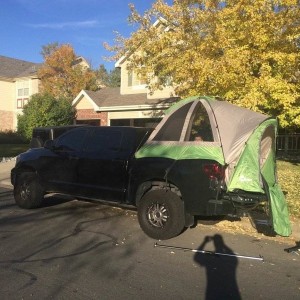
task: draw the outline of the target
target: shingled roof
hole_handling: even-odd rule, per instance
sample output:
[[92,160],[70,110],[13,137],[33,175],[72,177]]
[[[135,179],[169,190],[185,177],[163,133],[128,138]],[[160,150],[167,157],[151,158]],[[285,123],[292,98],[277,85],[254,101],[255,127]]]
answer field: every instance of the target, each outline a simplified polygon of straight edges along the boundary
[[177,102],[179,98],[173,97],[165,99],[147,99],[147,93],[133,94],[121,95],[119,86],[116,88],[104,88],[100,90],[96,91],[90,91],[86,90],[84,91],[90,98],[100,109],[106,107],[104,108],[111,107],[113,110],[113,107],[132,106],[143,106],[148,105],[152,106],[161,105],[168,106],[172,103]]
[[35,75],[38,69],[41,65],[42,64],[36,63],[34,63],[26,61],[13,58],[6,57],[0,55],[0,77],[11,78],[32,76]]

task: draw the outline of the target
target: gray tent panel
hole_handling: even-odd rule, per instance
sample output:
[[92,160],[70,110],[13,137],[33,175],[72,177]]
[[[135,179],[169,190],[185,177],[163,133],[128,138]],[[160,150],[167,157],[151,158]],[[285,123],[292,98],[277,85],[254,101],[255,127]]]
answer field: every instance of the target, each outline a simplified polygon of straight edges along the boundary
[[254,130],[265,120],[268,119],[268,116],[243,108],[234,105],[224,101],[208,101],[211,107],[217,121],[218,129],[220,133],[221,140],[225,161],[229,165],[237,161],[245,144]]

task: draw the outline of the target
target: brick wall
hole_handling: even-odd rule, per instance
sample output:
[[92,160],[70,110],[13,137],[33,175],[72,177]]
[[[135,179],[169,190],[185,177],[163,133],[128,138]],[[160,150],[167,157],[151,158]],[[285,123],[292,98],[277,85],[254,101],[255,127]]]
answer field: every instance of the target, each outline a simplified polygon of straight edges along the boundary
[[81,110],[77,110],[76,119],[77,120],[81,121],[82,120],[99,120],[99,125],[106,126],[107,124],[108,116],[107,112],[96,112],[92,109],[79,109]]
[[2,131],[13,130],[13,112],[0,110],[0,131]]

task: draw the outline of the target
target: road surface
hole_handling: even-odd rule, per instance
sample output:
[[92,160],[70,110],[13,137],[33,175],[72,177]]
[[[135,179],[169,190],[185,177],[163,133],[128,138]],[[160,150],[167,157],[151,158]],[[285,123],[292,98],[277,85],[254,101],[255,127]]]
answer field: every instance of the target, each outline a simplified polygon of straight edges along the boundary
[[[294,253],[287,253],[283,250],[292,245],[246,235],[225,233],[215,226],[202,225],[200,221],[196,227],[187,230],[177,237],[166,241],[156,241],[147,237],[140,229],[135,211],[97,203],[55,198],[48,199],[44,207],[36,210],[24,210],[17,207],[14,202],[11,189],[0,188],[0,299],[187,299],[300,299],[300,256]],[[263,256],[265,261],[241,258],[210,255],[175,249],[154,247],[155,242],[166,245],[211,251],[255,257]]]

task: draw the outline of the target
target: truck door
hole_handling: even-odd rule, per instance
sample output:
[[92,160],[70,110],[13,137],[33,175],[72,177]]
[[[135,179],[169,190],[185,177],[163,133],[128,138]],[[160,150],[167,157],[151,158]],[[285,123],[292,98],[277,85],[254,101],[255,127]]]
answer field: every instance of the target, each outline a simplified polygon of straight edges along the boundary
[[78,184],[81,190],[82,195],[98,199],[121,201],[124,196],[125,188],[127,181],[127,173],[128,153],[122,149],[122,144],[123,134],[122,130],[115,128],[96,127],[89,139],[87,144],[78,163]]
[[78,128],[66,133],[54,141],[54,147],[51,149],[52,155],[41,157],[41,169],[40,173],[44,182],[48,185],[47,189],[57,192],[77,194],[76,188],[77,178],[77,166],[82,149],[89,132],[87,128]]

